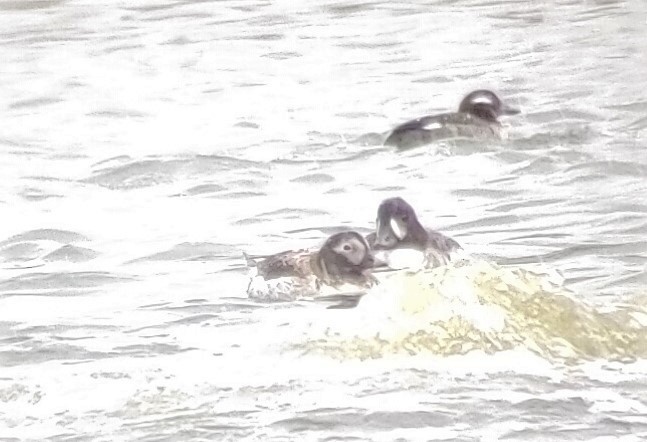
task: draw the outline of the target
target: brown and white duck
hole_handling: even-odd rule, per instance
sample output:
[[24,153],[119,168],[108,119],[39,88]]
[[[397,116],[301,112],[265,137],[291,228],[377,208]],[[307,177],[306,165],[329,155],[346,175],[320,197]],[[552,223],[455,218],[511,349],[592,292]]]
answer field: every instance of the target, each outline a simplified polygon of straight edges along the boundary
[[251,279],[247,289],[248,296],[257,300],[274,301],[287,301],[307,297],[362,290],[369,288],[377,282],[370,272],[374,265],[374,258],[366,239],[356,232],[346,231],[332,235],[326,240],[319,250],[314,251],[305,249],[278,253],[257,261],[258,257],[246,257],[250,267],[255,267],[256,273]]

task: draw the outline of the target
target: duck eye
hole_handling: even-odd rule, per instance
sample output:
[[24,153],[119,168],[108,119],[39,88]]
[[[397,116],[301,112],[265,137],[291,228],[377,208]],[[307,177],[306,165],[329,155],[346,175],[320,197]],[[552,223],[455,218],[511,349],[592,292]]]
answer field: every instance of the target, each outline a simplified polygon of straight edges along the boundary
[[349,244],[346,244],[343,246],[343,250],[346,251],[350,251],[352,248]]
[[409,216],[407,215],[403,215],[401,219],[402,219],[403,222],[408,222],[409,218]]

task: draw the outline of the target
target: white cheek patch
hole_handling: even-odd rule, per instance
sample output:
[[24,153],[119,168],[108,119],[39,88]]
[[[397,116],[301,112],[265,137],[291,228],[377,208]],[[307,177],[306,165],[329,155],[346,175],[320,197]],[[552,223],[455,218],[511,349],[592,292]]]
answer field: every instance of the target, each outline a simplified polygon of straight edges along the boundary
[[406,232],[403,232],[400,226],[396,220],[391,218],[390,222],[390,226],[392,230],[396,237],[400,240],[402,240],[406,234]]
[[356,240],[353,240],[353,246],[352,251],[347,251],[347,258],[352,264],[357,266],[360,265],[365,256],[366,250],[363,244]]
[[471,103],[476,104],[488,104],[493,105],[493,101],[491,97],[485,96],[478,96],[471,100]]
[[439,129],[443,127],[443,126],[441,123],[437,122],[432,122],[424,126],[425,129],[432,130]]

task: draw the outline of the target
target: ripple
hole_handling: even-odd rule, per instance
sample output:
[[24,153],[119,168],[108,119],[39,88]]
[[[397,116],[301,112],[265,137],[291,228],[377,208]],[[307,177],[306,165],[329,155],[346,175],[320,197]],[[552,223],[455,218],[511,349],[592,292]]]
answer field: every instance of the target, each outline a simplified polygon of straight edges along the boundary
[[107,272],[69,272],[65,273],[30,273],[14,277],[0,282],[0,292],[34,290],[40,290],[42,294],[52,294],[56,293],[56,289],[85,289],[99,287],[104,285],[130,281],[134,281],[134,277],[122,276],[117,276]]
[[14,1],[8,0],[10,1],[3,1],[0,5],[0,10],[15,11],[19,11],[37,9],[42,9],[51,8],[63,4],[66,0],[24,0]]
[[0,354],[3,360],[3,366],[10,367],[22,365],[38,364],[53,361],[82,362],[88,362],[118,356],[117,352],[104,352],[92,351],[80,346],[65,344],[39,343],[29,341],[34,344],[23,350],[0,350]]
[[34,201],[42,201],[51,198],[62,198],[64,195],[51,193],[43,189],[36,188],[30,187],[25,187],[20,193],[21,196],[27,200]]
[[418,428],[443,427],[453,421],[454,417],[444,412],[437,411],[385,412],[371,412],[367,410],[342,408],[333,410],[329,409],[312,409],[296,417],[275,421],[272,425],[284,427],[291,432],[345,430],[351,430],[356,431],[362,428],[369,431],[392,428],[396,426],[400,428]]
[[[237,171],[241,169],[260,168],[259,173],[267,167],[261,163],[231,157],[214,155],[208,156],[200,155],[192,158],[170,159],[152,159],[133,161],[126,164],[119,164],[107,167],[98,171],[90,177],[80,181],[90,183],[113,189],[132,189],[155,186],[161,184],[170,183],[182,177],[194,177],[198,175],[208,176],[229,171]],[[123,162],[124,158],[119,156],[118,161]]]
[[185,261],[207,261],[229,257],[235,250],[231,245],[211,243],[182,243],[174,246],[172,249],[132,260],[131,263],[153,261],[174,261],[178,260]]
[[609,175],[643,177],[647,176],[647,164],[641,164],[633,162],[612,160],[606,161],[598,161],[588,162],[584,164],[573,165],[564,171],[567,173],[577,172],[581,177],[588,176],[599,175],[605,177]]
[[91,249],[69,245],[69,244],[61,247],[43,257],[43,261],[62,261],[79,263],[77,262],[86,262],[96,258],[99,254],[95,251]]
[[314,184],[312,185],[327,183],[335,181],[334,177],[328,174],[318,173],[311,173],[294,178],[289,181],[296,183]]
[[172,355],[193,350],[192,348],[187,348],[172,344],[160,343],[152,343],[150,344],[138,344],[114,347],[114,351],[121,356],[125,355],[133,357],[149,357],[152,355]]
[[34,242],[21,242],[16,244],[12,244],[8,246],[3,246],[0,250],[0,257],[2,257],[3,261],[27,261],[35,259],[39,257],[43,250],[39,244]]
[[54,229],[38,229],[36,230],[31,230],[11,237],[1,242],[0,243],[0,247],[20,242],[43,240],[55,241],[61,243],[70,243],[80,241],[89,241],[88,238],[78,233],[70,231]]
[[195,186],[190,188],[179,194],[173,196],[189,196],[207,194],[213,194],[224,191],[226,189],[224,186],[216,184],[203,184]]
[[41,97],[37,98],[22,100],[11,103],[9,106],[10,109],[14,109],[31,108],[55,104],[62,102],[63,100],[59,98],[47,97]]

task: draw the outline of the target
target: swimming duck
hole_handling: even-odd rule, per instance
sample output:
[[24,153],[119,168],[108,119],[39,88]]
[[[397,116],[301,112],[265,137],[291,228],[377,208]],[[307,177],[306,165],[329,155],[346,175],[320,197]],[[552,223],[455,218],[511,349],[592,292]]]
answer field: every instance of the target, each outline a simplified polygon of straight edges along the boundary
[[332,289],[333,293],[349,289],[354,290],[370,288],[377,280],[369,273],[374,264],[373,255],[365,238],[357,232],[346,231],[332,235],[327,239],[318,251],[309,250],[287,251],[272,255],[258,262],[253,258],[246,256],[249,265],[256,268],[256,275],[252,277],[248,286],[247,293],[250,298],[265,300],[293,300],[303,297],[320,295],[324,289]]
[[[458,242],[436,231],[424,228],[419,221],[413,207],[400,197],[385,199],[380,205],[378,209],[375,231],[367,236],[367,241],[374,250],[376,258],[393,268],[414,267],[435,267],[447,264],[451,259],[451,254],[461,249]],[[397,263],[402,259],[410,261],[403,264]],[[403,254],[398,252],[412,252],[403,258]]]
[[498,116],[518,114],[520,111],[503,103],[496,94],[488,90],[476,90],[468,94],[461,102],[457,112],[426,116],[401,124],[391,131],[384,144],[395,146],[402,149],[420,146],[444,139],[453,138],[492,139],[499,139],[503,138],[502,127],[498,120]]

